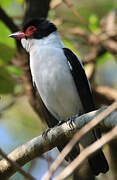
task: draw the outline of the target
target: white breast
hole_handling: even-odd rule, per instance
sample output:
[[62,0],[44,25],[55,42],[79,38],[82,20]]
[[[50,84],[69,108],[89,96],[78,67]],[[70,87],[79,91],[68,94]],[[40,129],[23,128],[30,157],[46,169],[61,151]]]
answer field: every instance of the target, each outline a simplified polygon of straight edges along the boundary
[[[83,107],[81,102],[73,79],[70,71],[70,67],[64,54],[62,50],[63,46],[57,32],[54,32],[47,37],[40,40],[22,39],[22,44],[25,49],[29,52],[30,52],[30,65],[33,81],[34,81],[36,85],[40,95],[45,105],[50,112],[59,120],[67,120],[67,118],[75,115],[79,113],[80,112],[78,111],[83,112]],[[95,141],[95,137],[88,133],[85,138],[84,137],[81,143],[84,147]]]
[[82,110],[82,106],[80,102],[80,99],[77,92],[72,76],[69,69],[69,64],[68,66],[67,60],[61,48],[43,47],[39,49],[38,53],[36,52],[31,53],[30,60],[30,62],[31,70],[34,82],[35,82],[40,95],[44,103],[48,109],[56,118],[66,120],[66,118],[70,117],[76,114],[80,111]]
[[69,65],[65,55],[62,49],[63,47],[59,36],[57,32],[55,32],[44,38],[40,40],[22,40],[23,47],[28,51],[30,52],[30,65],[33,81],[34,81],[36,85],[40,95],[45,105],[50,112],[59,120],[66,120],[67,118],[77,114],[79,111],[83,111],[83,108],[73,79],[71,74]]

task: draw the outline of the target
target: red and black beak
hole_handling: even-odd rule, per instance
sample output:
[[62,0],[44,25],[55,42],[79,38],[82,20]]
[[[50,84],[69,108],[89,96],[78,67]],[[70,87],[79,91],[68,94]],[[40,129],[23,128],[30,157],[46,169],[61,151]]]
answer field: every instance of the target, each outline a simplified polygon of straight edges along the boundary
[[9,37],[17,39],[21,40],[19,39],[25,38],[25,33],[23,31],[19,31],[14,33],[13,33],[8,36]]

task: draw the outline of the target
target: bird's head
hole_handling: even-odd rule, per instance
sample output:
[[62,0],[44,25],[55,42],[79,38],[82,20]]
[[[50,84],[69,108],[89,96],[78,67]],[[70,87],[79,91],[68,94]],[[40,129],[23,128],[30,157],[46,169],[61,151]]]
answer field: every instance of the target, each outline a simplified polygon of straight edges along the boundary
[[54,24],[43,18],[39,19],[33,19],[29,21],[23,26],[22,30],[11,34],[10,36],[9,34],[9,37],[21,40],[21,39],[25,38],[26,39],[41,39],[47,36],[58,29],[56,27]]

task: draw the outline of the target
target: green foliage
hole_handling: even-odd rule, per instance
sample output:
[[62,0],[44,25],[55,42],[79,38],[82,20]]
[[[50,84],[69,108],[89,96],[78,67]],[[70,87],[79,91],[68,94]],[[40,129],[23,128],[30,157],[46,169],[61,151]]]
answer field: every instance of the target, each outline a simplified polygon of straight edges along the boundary
[[97,59],[96,61],[97,65],[103,63],[107,62],[109,60],[114,58],[112,54],[108,52],[106,52],[106,53],[98,58]]
[[15,53],[15,49],[14,49],[3,43],[0,43],[0,66],[1,66],[8,63],[10,60],[11,62],[11,60],[13,57]]
[[79,51],[75,49],[74,46],[73,42],[66,39],[64,39],[62,40],[65,46],[73,51],[76,55],[80,57],[79,53],[77,52]]
[[8,72],[5,68],[0,68],[0,94],[4,94],[13,93],[14,89],[14,84],[13,80]]
[[94,32],[98,30],[99,28],[99,20],[97,15],[96,14],[92,14],[89,18],[89,25],[90,29]]
[[0,34],[2,34],[2,36],[0,36],[0,94],[10,94],[14,93],[15,83],[12,77],[12,75],[15,75],[20,76],[21,74],[21,70],[18,68],[11,65],[9,65],[10,61],[11,61],[15,54],[15,44],[14,40],[13,40],[9,38],[8,37],[9,34],[11,34],[10,30],[8,28],[4,23],[0,22]]
[[22,74],[22,72],[20,68],[18,67],[16,67],[11,65],[7,65],[5,69],[10,73],[8,74],[19,76],[23,75]]
[[7,8],[11,5],[13,4],[11,3],[20,4],[22,5],[24,1],[25,0],[0,0],[0,5],[1,7],[6,9]]
[[22,4],[24,1],[25,0],[16,0],[17,3]]
[[0,36],[0,94],[12,94],[14,91],[15,84],[12,78],[11,74],[13,75],[17,73],[18,75],[18,72],[13,72],[16,71],[14,66],[13,68],[12,66],[12,68],[8,66],[9,62],[11,61],[14,56],[15,52],[15,45],[14,41],[7,37],[11,33],[7,27],[1,22],[0,23],[0,34],[2,34],[2,36]]
[[4,8],[8,6],[9,6],[12,1],[13,0],[0,0],[0,5]]
[[11,32],[7,26],[2,22],[0,22],[0,35],[1,33],[0,39],[0,43],[6,44],[6,45],[10,47],[15,48],[15,41],[13,39],[9,38],[8,37],[9,34],[11,34]]

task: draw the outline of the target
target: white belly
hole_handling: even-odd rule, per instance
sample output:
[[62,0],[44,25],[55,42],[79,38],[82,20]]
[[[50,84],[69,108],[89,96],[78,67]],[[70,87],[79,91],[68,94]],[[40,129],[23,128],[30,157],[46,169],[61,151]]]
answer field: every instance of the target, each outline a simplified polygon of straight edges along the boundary
[[83,108],[78,94],[76,89],[75,84],[69,69],[69,64],[68,66],[67,60],[62,50],[63,49],[57,48],[52,49],[47,47],[46,52],[44,48],[40,49],[40,53],[37,54],[33,52],[32,56],[30,58],[31,69],[32,75],[40,95],[45,105],[50,112],[59,120],[66,120],[67,118],[77,114],[79,111],[83,111]]

